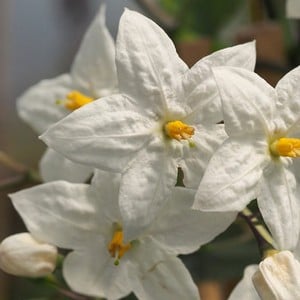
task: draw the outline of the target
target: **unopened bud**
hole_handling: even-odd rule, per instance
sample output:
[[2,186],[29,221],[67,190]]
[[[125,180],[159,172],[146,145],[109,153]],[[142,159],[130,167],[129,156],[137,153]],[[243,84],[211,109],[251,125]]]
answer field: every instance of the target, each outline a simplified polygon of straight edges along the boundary
[[258,271],[253,275],[252,280],[256,290],[262,300],[289,300],[300,299],[300,264],[299,262],[290,251],[282,251],[278,253],[271,256],[269,256],[260,263]]
[[21,233],[10,236],[3,240],[0,246],[0,268],[7,273],[18,276],[27,277],[43,277],[52,273],[56,266],[57,254],[57,247],[38,241],[32,237],[32,235],[28,233]]

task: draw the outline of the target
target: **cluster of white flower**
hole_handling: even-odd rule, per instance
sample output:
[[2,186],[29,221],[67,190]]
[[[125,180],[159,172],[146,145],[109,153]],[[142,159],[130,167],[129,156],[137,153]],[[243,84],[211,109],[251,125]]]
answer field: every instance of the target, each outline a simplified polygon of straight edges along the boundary
[[[248,266],[243,279],[230,296],[230,300],[249,299],[300,299],[300,241],[299,163],[293,158],[300,157],[300,67],[293,70],[280,80],[275,89],[253,72],[256,58],[255,41],[218,51],[200,60],[190,70],[178,56],[172,42],[158,25],[136,12],[125,10],[120,21],[116,47],[105,26],[105,10],[103,6],[86,34],[70,72],[53,79],[43,81],[30,89],[18,100],[18,111],[21,117],[34,128],[49,147],[41,162],[41,174],[46,183],[10,195],[14,206],[24,221],[30,233],[7,237],[0,246],[0,267],[8,272],[20,276],[44,276],[52,272],[56,263],[57,247],[70,250],[63,262],[63,275],[72,290],[89,296],[119,299],[132,292],[140,299],[158,300],[175,299],[199,299],[198,291],[187,270],[176,256],[193,252],[213,239],[227,228],[250,201],[256,198],[261,213],[274,239],[274,251],[266,253],[267,258],[258,266]],[[179,168],[183,170],[185,187],[175,187]],[[91,184],[84,183],[91,177]]]

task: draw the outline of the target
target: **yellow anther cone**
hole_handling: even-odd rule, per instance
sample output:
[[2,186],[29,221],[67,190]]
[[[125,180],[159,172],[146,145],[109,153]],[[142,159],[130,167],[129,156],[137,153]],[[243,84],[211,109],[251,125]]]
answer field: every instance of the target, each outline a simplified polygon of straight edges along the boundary
[[65,104],[65,107],[70,110],[75,110],[93,101],[93,99],[83,94],[78,91],[72,91],[66,96],[67,100]]
[[[123,244],[123,231],[121,230],[116,230],[111,241],[108,246],[108,250],[111,255],[111,256],[116,258],[116,262],[120,259],[121,259],[124,254],[131,248],[131,244],[130,243],[126,244]],[[117,263],[115,264],[117,265],[119,263]]]
[[186,140],[190,139],[194,134],[194,128],[180,121],[176,120],[177,121],[171,121],[165,124],[164,129],[167,136],[174,139],[179,140],[185,139]]
[[279,156],[294,157],[292,158],[299,157],[300,157],[300,139],[292,138],[280,138],[272,143],[270,149],[271,147],[271,152],[275,155]]

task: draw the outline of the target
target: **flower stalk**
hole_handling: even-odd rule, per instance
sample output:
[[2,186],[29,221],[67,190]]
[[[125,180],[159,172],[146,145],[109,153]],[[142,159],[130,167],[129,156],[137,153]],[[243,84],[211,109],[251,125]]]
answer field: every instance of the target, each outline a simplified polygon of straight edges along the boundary
[[254,235],[259,247],[259,250],[262,257],[265,257],[273,248],[274,250],[274,241],[272,237],[266,228],[258,219],[249,208],[246,207],[243,211],[239,213],[239,216],[244,219],[249,226]]

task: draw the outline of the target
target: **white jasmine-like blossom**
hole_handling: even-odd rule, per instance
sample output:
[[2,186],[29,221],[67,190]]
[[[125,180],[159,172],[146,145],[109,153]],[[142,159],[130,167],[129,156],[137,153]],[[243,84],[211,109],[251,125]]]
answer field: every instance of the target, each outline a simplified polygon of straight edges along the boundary
[[249,300],[293,300],[300,299],[300,263],[290,251],[281,251],[266,258],[258,265],[249,266],[245,269],[245,273],[243,278],[233,291],[228,300],[238,300],[242,299]]
[[[43,133],[50,126],[63,118],[72,111],[96,99],[115,93],[117,90],[117,79],[115,63],[115,49],[114,42],[105,25],[105,6],[102,5],[97,15],[85,35],[81,45],[71,68],[70,74],[64,74],[52,79],[44,80],[27,90],[17,101],[17,108],[19,116],[35,130],[39,134]],[[62,179],[74,182],[84,182],[92,173],[92,168],[75,163],[65,158],[55,151],[48,149],[44,155],[40,163],[40,169],[42,177],[45,181],[49,181]]]
[[300,78],[300,67],[294,69],[279,81],[275,89],[256,74],[240,68],[226,67],[215,68],[214,72],[222,100],[225,125],[225,129],[229,137],[220,147],[211,158],[196,195],[194,208],[209,211],[241,211],[253,199],[257,198],[259,208],[263,217],[275,240],[277,248],[287,250],[293,249],[298,241],[300,220],[299,215],[299,192],[294,174],[299,165],[291,163],[300,155],[300,128],[299,124],[300,98],[299,82]]
[[30,232],[35,236],[59,247],[74,250],[66,256],[63,266],[63,275],[67,282],[73,290],[83,294],[111,299],[118,299],[133,291],[139,299],[179,299],[198,299],[198,292],[188,272],[176,255],[189,253],[195,251],[201,245],[206,243],[224,230],[235,218],[236,213],[204,213],[196,211],[190,209],[194,196],[194,191],[184,188],[174,188],[172,201],[168,201],[152,224],[139,236],[133,240],[125,240],[123,232],[125,228],[120,213],[118,202],[120,175],[116,174],[97,171],[91,185],[70,183],[61,181],[48,183],[15,193],[11,195],[14,206],[20,214]]
[[226,136],[222,125],[214,124],[222,119],[219,98],[210,66],[223,65],[237,65],[253,70],[255,62],[255,43],[253,42],[219,51],[201,60],[190,70],[178,56],[172,42],[160,27],[146,17],[126,9],[120,21],[116,47],[116,60],[120,94],[108,97],[84,107],[48,129],[41,137],[49,146],[73,160],[100,169],[116,172],[121,172],[123,176],[120,191],[120,201],[121,213],[127,228],[125,235],[132,237],[144,229],[153,219],[168,197],[171,189],[176,183],[178,165],[183,168],[185,186],[194,187],[198,185],[204,169],[212,153]]
[[292,18],[300,18],[300,1],[298,0],[286,0],[286,13],[287,17]]
[[18,276],[29,277],[43,277],[52,273],[56,267],[57,253],[57,249],[55,246],[36,240],[30,233],[22,233],[18,234],[12,235],[3,240],[0,245],[0,268],[7,273]]

